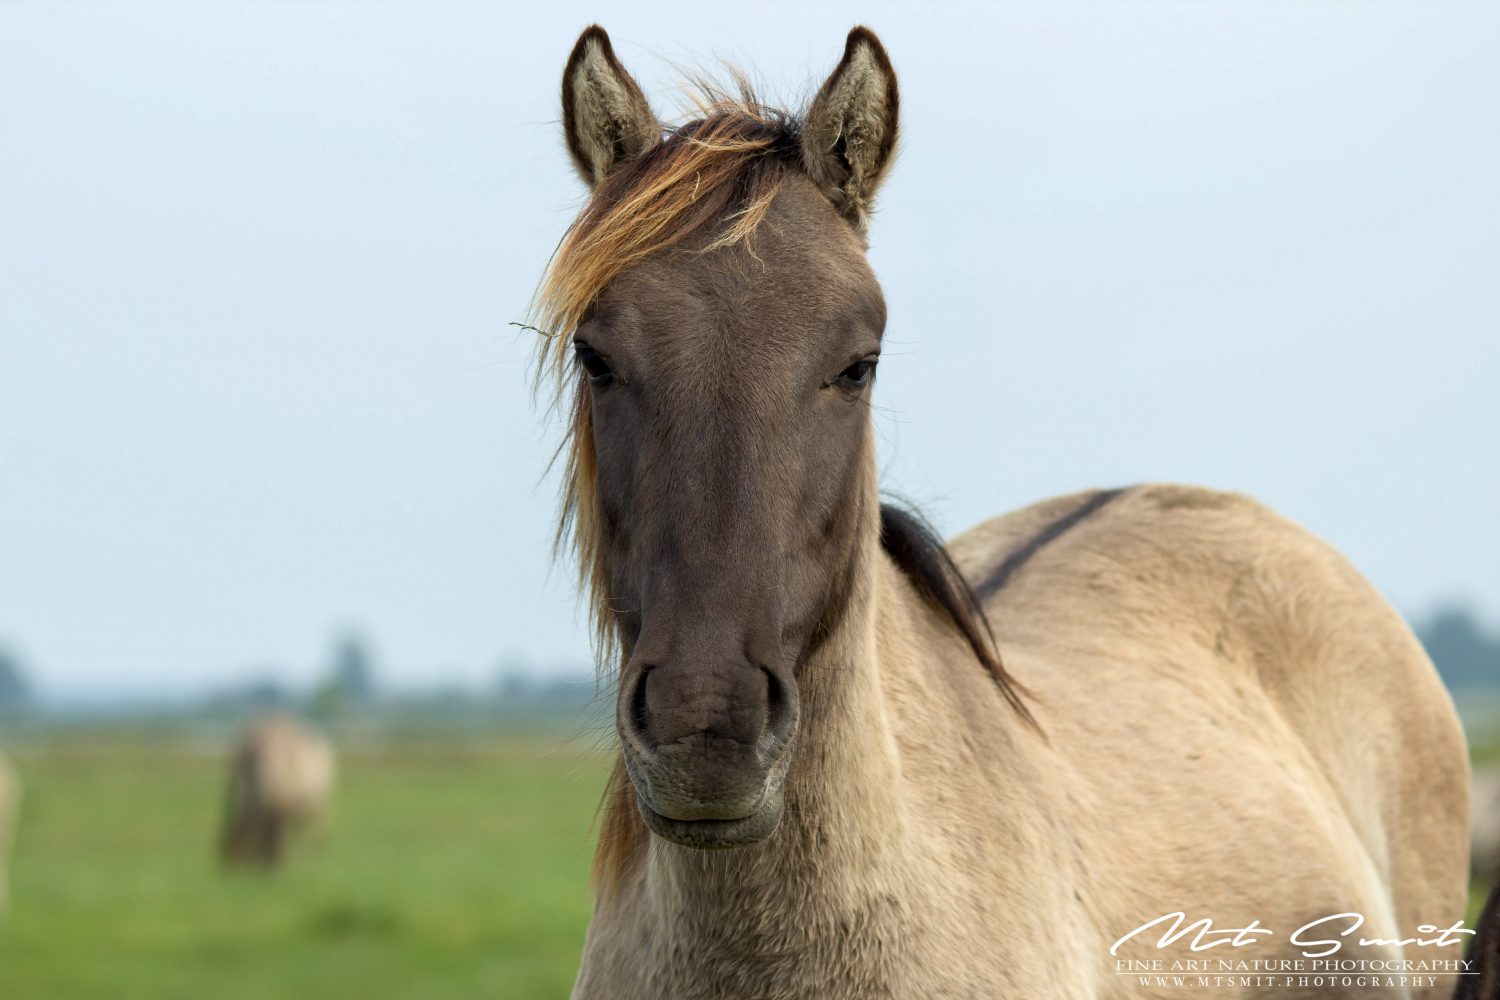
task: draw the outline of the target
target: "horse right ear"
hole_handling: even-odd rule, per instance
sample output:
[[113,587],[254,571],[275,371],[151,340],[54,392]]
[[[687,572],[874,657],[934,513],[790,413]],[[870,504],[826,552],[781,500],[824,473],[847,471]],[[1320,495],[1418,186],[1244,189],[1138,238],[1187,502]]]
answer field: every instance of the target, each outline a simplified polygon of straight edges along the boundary
[[568,148],[576,168],[589,187],[596,187],[622,164],[647,152],[661,142],[662,129],[638,85],[616,58],[606,31],[594,24],[581,34],[566,65],[562,82],[563,122]]
[[897,139],[899,98],[894,70],[883,46],[871,30],[860,25],[849,33],[843,58],[819,91],[805,117],[801,141],[802,160],[807,173],[828,195],[837,208],[861,230],[865,225],[875,193],[893,157]]

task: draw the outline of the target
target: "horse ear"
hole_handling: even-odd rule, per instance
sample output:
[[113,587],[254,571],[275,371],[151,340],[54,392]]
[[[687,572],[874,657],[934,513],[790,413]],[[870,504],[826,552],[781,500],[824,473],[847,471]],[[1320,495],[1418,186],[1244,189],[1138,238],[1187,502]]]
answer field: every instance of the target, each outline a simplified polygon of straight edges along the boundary
[[899,97],[895,75],[889,59],[875,34],[861,25],[849,33],[843,58],[815,97],[805,119],[800,145],[805,170],[850,220],[862,229],[876,190],[893,156],[897,138]]
[[577,169],[586,183],[595,188],[623,163],[650,150],[660,142],[662,129],[638,85],[616,58],[606,31],[594,24],[581,34],[567,62],[562,81],[563,122],[568,148]]

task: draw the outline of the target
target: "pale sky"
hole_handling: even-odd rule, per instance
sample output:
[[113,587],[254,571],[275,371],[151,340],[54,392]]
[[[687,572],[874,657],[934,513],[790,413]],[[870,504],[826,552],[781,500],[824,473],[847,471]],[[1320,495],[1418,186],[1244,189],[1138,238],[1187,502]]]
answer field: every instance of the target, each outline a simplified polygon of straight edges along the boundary
[[543,475],[558,432],[529,398],[529,335],[514,329],[545,260],[581,201],[557,128],[557,78],[578,30],[599,18],[662,112],[672,110],[673,64],[728,56],[756,70],[772,94],[798,101],[836,64],[847,28],[863,21],[880,33],[901,76],[904,146],[873,225],[873,260],[891,315],[877,401],[885,486],[920,503],[947,532],[1059,491],[1168,478],[1248,491],[1332,541],[1409,615],[1461,598],[1500,621],[1500,127],[1500,6],[1490,3],[1049,3],[1038,3],[7,5],[0,6],[0,636],[54,695],[198,689],[265,670],[295,682],[321,672],[336,630],[360,627],[391,681],[487,680],[503,656],[572,671],[589,656],[568,567],[549,563],[555,482]]

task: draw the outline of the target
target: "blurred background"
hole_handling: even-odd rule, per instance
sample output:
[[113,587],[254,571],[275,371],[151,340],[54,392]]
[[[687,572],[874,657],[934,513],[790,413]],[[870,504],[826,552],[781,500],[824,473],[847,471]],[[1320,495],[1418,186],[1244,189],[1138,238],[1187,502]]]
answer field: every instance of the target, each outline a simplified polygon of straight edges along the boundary
[[[884,486],[922,506],[946,532],[1059,491],[1168,479],[1245,490],[1340,547],[1412,622],[1455,694],[1481,766],[1500,757],[1500,130],[1500,8],[1484,3],[557,4],[0,4],[0,743],[25,785],[0,932],[0,998],[566,996],[587,920],[591,826],[610,738],[568,564],[551,561],[558,421],[531,397],[526,302],[547,258],[583,200],[559,136],[557,82],[576,33],[597,19],[665,117],[685,69],[727,58],[755,70],[772,98],[798,107],[836,63],[848,27],[867,22],[887,43],[902,83],[904,145],[873,227],[871,255],[891,312],[877,408]],[[244,721],[270,708],[297,713],[333,736],[342,772],[329,816],[300,840],[275,875],[224,875],[214,857],[230,741]]]

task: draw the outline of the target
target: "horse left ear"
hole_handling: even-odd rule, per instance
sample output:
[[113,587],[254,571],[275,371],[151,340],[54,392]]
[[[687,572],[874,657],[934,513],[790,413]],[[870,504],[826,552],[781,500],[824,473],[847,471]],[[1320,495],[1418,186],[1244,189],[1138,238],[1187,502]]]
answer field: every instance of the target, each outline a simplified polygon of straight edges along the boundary
[[565,68],[562,84],[563,124],[569,151],[580,175],[590,187],[596,187],[625,162],[635,158],[655,147],[661,141],[662,129],[641,90],[616,57],[606,31],[596,23],[581,33]]
[[897,139],[899,98],[895,75],[887,53],[874,33],[860,25],[849,32],[843,58],[817,94],[805,118],[801,140],[803,166],[845,216],[863,230],[877,188],[893,157]]

